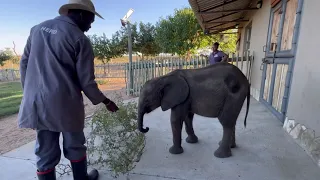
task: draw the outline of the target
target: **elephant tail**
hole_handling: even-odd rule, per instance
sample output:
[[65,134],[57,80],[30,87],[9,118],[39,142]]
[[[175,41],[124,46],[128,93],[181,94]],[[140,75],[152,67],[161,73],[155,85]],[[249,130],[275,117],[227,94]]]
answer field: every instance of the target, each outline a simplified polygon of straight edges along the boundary
[[244,123],[245,128],[246,126],[246,122],[249,110],[250,102],[250,95],[251,97],[250,93],[251,95],[250,88],[251,90],[251,85],[250,83],[248,87],[247,98],[247,105],[245,118]]

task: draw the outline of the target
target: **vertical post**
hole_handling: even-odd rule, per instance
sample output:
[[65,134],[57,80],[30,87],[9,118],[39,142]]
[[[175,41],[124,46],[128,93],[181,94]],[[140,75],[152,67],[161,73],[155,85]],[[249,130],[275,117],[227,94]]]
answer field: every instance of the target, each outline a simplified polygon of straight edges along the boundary
[[239,52],[237,52],[236,61],[236,65],[239,69],[238,61],[239,63]]
[[[249,62],[250,52],[251,51],[247,50],[246,55],[246,74],[247,78],[248,78],[249,72]],[[248,79],[248,80],[249,80],[250,79]]]
[[232,63],[230,64],[236,65],[234,64],[235,60],[235,53],[232,53]]
[[129,75],[128,76],[129,72],[128,74],[129,69],[129,65],[127,62],[125,65],[126,70],[125,71],[126,77],[125,75],[126,82],[126,86],[127,94],[125,95],[130,95],[130,89],[128,80],[129,78],[128,79]]
[[132,63],[132,43],[131,30],[131,26],[129,21],[127,24],[128,38],[128,42],[129,64],[129,83],[130,95],[134,94],[133,93],[132,91],[133,89],[133,78]]

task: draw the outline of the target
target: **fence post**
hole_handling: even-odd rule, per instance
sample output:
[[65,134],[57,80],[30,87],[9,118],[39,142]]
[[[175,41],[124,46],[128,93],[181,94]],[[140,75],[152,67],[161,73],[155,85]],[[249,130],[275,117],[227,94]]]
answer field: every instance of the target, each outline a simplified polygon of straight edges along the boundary
[[[241,57],[241,71],[243,71],[243,62],[244,62],[244,56],[242,55],[242,57]],[[243,53],[242,53],[243,54]]]
[[138,80],[139,78],[137,85],[137,93],[140,94],[140,86],[143,82],[143,76],[142,78],[143,70],[142,72],[143,66],[143,61],[138,61],[138,70],[139,68],[138,73],[139,71],[138,76]]
[[210,65],[209,60],[209,58],[205,57],[203,57],[203,58],[205,65],[206,66]]
[[234,66],[235,57],[235,53],[232,53],[232,63]]
[[239,52],[237,52],[236,61],[236,66],[239,68],[238,64],[239,60]]
[[249,63],[249,61],[250,51],[248,50],[246,53],[246,75],[248,79],[248,77]]
[[152,62],[152,67],[151,65],[152,71],[152,78],[156,77],[155,76],[155,59],[153,59]]
[[251,83],[251,79],[252,69],[252,65],[254,58],[254,51],[252,51],[250,58],[249,56],[250,60],[249,71],[249,76],[248,74],[249,78],[249,83]]

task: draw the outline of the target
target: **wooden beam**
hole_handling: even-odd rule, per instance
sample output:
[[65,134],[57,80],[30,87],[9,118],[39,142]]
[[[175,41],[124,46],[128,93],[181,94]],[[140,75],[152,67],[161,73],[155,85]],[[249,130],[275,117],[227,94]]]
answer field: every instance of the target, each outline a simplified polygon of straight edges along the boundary
[[238,34],[238,32],[234,32],[226,33],[220,33],[222,32],[218,33],[219,34]]
[[280,1],[281,0],[272,0],[271,3],[271,7],[275,7]]
[[216,9],[217,8],[230,4],[239,1],[237,0],[230,0],[232,1],[224,2],[224,3],[217,6],[206,9],[203,11],[201,12],[205,12]]
[[228,24],[230,23],[222,23],[217,25],[208,24],[212,26],[205,26],[208,28],[213,28],[221,26]]
[[233,25],[225,28],[208,28],[208,30],[216,30],[217,32],[221,31],[220,32],[225,30],[234,29],[239,29],[243,27],[239,27],[239,24],[235,24],[237,25]]
[[[210,24],[205,24],[205,25],[207,28],[212,28],[221,26],[231,23],[236,23],[233,21],[238,20],[243,20],[243,17],[239,17],[241,18],[235,19],[231,22],[219,23],[218,22],[215,26],[214,24],[216,23],[211,24],[209,23]],[[208,25],[208,27],[206,26]]]
[[221,13],[230,12],[236,12],[251,11],[258,10],[258,8],[246,8],[242,9],[233,9],[227,10],[215,11],[211,11],[207,12],[207,11],[198,12],[200,15],[209,14]]
[[227,17],[234,14],[239,13],[237,12],[231,12],[233,13],[229,13],[215,18],[211,19],[207,21],[203,21],[203,23],[208,23],[215,20],[222,18]]
[[240,29],[244,27],[237,27],[239,28],[233,27],[228,27],[226,28],[218,28],[210,29],[208,30],[221,31],[233,29]]
[[240,22],[248,22],[249,20],[238,19],[238,20],[224,21],[213,21],[215,22],[206,23],[207,25],[219,23],[227,23]]

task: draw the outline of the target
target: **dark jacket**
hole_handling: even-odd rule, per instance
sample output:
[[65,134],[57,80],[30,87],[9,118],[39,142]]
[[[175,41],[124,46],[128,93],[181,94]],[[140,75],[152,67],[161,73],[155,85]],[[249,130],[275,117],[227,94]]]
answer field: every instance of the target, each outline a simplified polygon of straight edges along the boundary
[[105,97],[98,87],[95,81],[94,70],[94,56],[92,47],[90,41],[86,36],[70,18],[66,16],[59,16],[55,18],[41,23],[31,28],[30,36],[28,38],[21,60],[20,68],[21,74],[21,81],[23,89],[23,96],[18,119],[20,128],[29,128],[41,130],[48,130],[60,132],[73,132],[82,131],[84,127],[84,108],[83,99],[81,91],[83,91],[94,105],[98,104],[103,101]]

